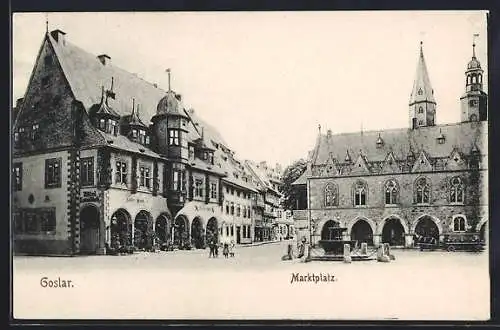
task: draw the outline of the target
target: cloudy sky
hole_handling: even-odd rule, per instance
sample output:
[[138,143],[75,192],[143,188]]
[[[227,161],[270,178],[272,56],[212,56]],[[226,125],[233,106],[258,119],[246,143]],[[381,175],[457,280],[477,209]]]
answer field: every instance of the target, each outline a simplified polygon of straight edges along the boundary
[[[59,28],[67,33],[67,40],[96,55],[104,53],[110,55],[114,64],[167,89],[166,67],[172,69],[172,88],[182,95],[186,106],[193,107],[200,116],[217,128],[239,158],[280,163],[285,166],[297,159],[305,157],[314,144],[320,123],[324,133],[329,128],[335,133],[403,127],[408,127],[408,103],[416,68],[420,41],[423,41],[424,53],[437,104],[437,124],[457,122],[460,118],[459,97],[464,93],[464,70],[471,57],[473,34],[478,33],[476,53],[485,71],[487,67],[486,11],[454,11],[324,12],[303,12],[105,13],[48,13],[49,29]],[[45,13],[14,14],[13,23],[13,99],[23,97],[45,30]]]

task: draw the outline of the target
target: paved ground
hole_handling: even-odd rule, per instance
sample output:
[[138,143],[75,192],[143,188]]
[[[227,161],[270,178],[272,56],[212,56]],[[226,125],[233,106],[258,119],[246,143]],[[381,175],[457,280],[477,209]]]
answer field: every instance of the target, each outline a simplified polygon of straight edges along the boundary
[[[177,319],[181,318],[308,319],[426,319],[483,320],[489,318],[489,278],[487,253],[445,252],[428,252],[393,250],[397,260],[390,263],[379,263],[371,261],[348,264],[322,261],[303,263],[298,260],[280,261],[286,250],[286,241],[258,246],[237,248],[235,258],[208,259],[208,250],[141,253],[124,256],[52,257],[14,257],[14,312],[17,317],[38,318],[132,318]],[[293,274],[335,275],[336,282],[291,282]],[[42,288],[39,281],[43,278],[72,280],[74,287],[68,289]]]

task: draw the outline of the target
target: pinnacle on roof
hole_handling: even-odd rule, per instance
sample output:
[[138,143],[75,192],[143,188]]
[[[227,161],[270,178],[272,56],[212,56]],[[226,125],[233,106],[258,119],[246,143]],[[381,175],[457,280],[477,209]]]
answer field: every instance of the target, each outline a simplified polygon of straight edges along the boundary
[[434,98],[433,91],[430,81],[424,56],[423,51],[423,42],[420,42],[420,51],[415,78],[412,91],[410,98],[409,104],[411,105],[417,102],[426,102],[436,103]]
[[139,115],[139,104],[137,104],[137,108],[136,110],[135,103],[135,98],[133,98],[132,101],[132,113],[129,119],[128,124],[130,125],[146,127],[146,125],[140,120]]
[[105,115],[106,115],[118,118],[120,117],[108,104],[108,98],[109,94],[105,93],[104,86],[101,86],[101,99],[98,110],[97,109],[96,114]]

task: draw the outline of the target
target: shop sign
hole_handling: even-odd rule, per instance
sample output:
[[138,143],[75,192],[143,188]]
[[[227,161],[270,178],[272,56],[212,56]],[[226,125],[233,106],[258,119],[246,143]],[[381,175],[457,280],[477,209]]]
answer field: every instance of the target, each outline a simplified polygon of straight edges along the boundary
[[144,199],[141,199],[135,196],[130,196],[128,197],[127,198],[127,202],[134,202],[134,201],[140,204],[146,203]]

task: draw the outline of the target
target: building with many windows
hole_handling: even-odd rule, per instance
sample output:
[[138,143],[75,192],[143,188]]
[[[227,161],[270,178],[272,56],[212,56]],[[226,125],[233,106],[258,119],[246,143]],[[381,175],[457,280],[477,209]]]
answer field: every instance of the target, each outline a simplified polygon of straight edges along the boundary
[[341,134],[334,134],[329,130],[324,134],[320,130],[314,149],[309,153],[307,169],[294,185],[302,194],[293,215],[301,234],[314,244],[323,239],[329,239],[329,228],[337,226],[347,227],[346,238],[376,245],[387,242],[395,246],[412,247],[415,239],[428,239],[442,240],[486,239],[488,217],[487,96],[483,89],[483,71],[474,51],[465,71],[465,92],[461,97],[461,123],[436,125],[435,117],[438,110],[425,62],[423,50],[421,44],[416,75],[409,102],[409,127],[405,128]]
[[13,243],[15,253],[63,255],[85,253],[104,254],[108,248],[123,246],[147,249],[154,245],[166,244],[183,248],[203,248],[209,240],[233,240],[238,243],[251,243],[254,239],[254,206],[259,192],[245,166],[235,158],[234,153],[216,130],[201,119],[194,110],[184,108],[182,96],[169,87],[165,90],[113,65],[109,55],[95,56],[69,42],[64,31],[56,30],[45,33],[24,97],[16,103],[12,137],[13,157],[12,179]]

